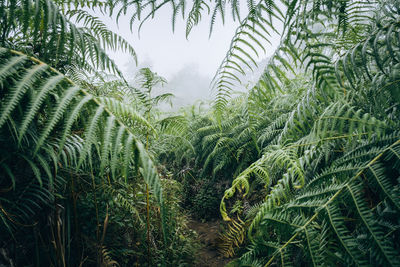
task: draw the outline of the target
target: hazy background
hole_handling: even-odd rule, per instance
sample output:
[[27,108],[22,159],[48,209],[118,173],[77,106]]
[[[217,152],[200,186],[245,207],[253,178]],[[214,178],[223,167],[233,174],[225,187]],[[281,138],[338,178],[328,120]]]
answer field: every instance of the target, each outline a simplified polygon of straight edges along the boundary
[[[166,78],[169,83],[163,88],[158,88],[155,93],[170,92],[175,95],[174,103],[175,109],[183,105],[189,105],[200,99],[205,100],[213,98],[209,86],[215,73],[226,54],[229,48],[231,40],[239,23],[232,20],[228,9],[226,15],[225,24],[223,25],[219,15],[215,23],[211,37],[209,39],[209,31],[210,17],[204,16],[198,26],[194,27],[187,40],[185,36],[185,22],[178,15],[174,34],[172,31],[171,8],[167,6],[157,12],[154,19],[146,21],[140,31],[140,39],[137,29],[139,24],[135,22],[133,32],[130,31],[129,20],[129,15],[121,18],[117,27],[114,19],[103,17],[102,18],[112,30],[126,38],[133,45],[138,57],[138,67],[128,55],[118,52],[110,52],[111,56],[123,72],[128,80],[132,78],[137,70],[142,67],[150,67],[152,71]],[[246,11],[245,1],[242,1],[242,10]]]

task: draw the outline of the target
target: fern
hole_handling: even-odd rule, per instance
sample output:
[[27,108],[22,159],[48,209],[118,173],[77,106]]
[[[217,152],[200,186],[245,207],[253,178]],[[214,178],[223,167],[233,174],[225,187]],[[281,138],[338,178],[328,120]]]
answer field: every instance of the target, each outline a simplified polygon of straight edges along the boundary
[[[109,49],[127,51],[136,61],[136,54],[133,48],[125,39],[109,30],[99,19],[85,11],[71,9],[70,3],[61,3],[65,5],[58,6],[58,1],[21,1],[14,0],[10,1],[3,1],[0,5],[1,13],[10,15],[2,16],[1,20],[4,26],[0,41],[3,47],[20,50],[28,54],[37,56],[58,69],[64,71],[73,66],[92,71],[98,68],[111,71],[121,76],[121,72],[104,50]],[[100,7],[100,3],[94,4],[93,2],[92,8]],[[83,23],[83,27],[79,27],[74,24]],[[68,12],[63,12],[61,8],[67,8]]]
[[[61,182],[57,173],[57,167],[59,160],[63,161],[62,167],[84,168],[84,165],[92,166],[97,156],[100,160],[101,172],[107,167],[111,168],[114,179],[119,179],[122,175],[126,180],[134,166],[130,160],[135,150],[139,149],[141,171],[146,181],[153,190],[155,198],[161,207],[163,215],[165,211],[162,196],[162,190],[159,178],[149,157],[140,142],[136,140],[129,127],[120,120],[100,100],[74,84],[57,71],[37,59],[24,56],[26,63],[22,65],[9,65],[10,61],[15,62],[15,55],[22,55],[19,52],[1,48],[1,67],[0,72],[4,74],[1,81],[1,101],[2,119],[1,128],[2,136],[10,136],[8,146],[2,139],[2,147],[16,154],[12,159],[6,155],[2,157],[2,167],[9,175],[11,183],[17,188],[16,194],[21,194],[17,197],[23,197],[25,190],[35,189],[33,195],[41,200],[39,202],[27,197],[31,204],[27,205],[18,202],[10,203],[1,201],[3,206],[7,204],[1,218],[7,218],[7,209],[15,210],[22,220],[30,221],[31,217],[41,205],[52,202],[41,196],[45,195],[51,198],[53,194],[49,192],[55,184]],[[26,189],[22,189],[24,185],[16,182],[14,177],[22,172],[13,161],[26,162],[27,169],[23,171],[29,179],[24,179],[23,183],[27,182]],[[80,125],[83,133],[81,138],[70,138],[72,124]],[[108,126],[99,139],[102,122],[108,120]],[[117,171],[115,166],[118,159],[122,159],[122,168]],[[103,142],[101,151],[94,149],[98,144],[98,139]],[[49,106],[45,103],[52,100],[56,103]],[[79,112],[89,115],[85,118],[79,116]],[[108,156],[110,151],[113,151],[112,157]],[[55,167],[50,166],[53,160]],[[7,227],[9,222],[3,221]],[[35,205],[35,210],[29,207]],[[45,121],[41,118],[46,115]],[[166,241],[168,236],[163,236]],[[163,227],[166,225],[163,219]],[[164,234],[168,234],[165,229]]]
[[244,229],[245,223],[239,218],[241,217],[237,217],[237,220],[232,220],[228,225],[228,229],[227,227],[226,231],[221,234],[220,235],[221,242],[219,245],[219,252],[225,257],[230,258],[228,257],[233,257],[235,254],[234,248],[239,246],[244,242],[245,236],[245,227]]

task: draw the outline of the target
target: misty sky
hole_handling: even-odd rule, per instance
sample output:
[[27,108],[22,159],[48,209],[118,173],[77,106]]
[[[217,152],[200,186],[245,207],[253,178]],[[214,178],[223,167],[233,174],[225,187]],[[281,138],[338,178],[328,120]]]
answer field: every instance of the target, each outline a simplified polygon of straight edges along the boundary
[[178,16],[175,33],[172,32],[171,13],[171,9],[167,7],[158,11],[153,20],[148,20],[143,26],[140,32],[140,39],[137,30],[138,23],[134,24],[136,28],[132,33],[129,28],[129,17],[121,18],[118,27],[113,19],[102,18],[110,27],[114,31],[126,38],[132,45],[137,53],[139,66],[137,67],[134,62],[128,55],[121,53],[110,53],[112,57],[123,72],[128,80],[132,77],[138,67],[150,67],[153,71],[166,78],[168,83],[162,91],[168,91],[174,94],[176,97],[174,104],[178,106],[192,104],[198,99],[210,99],[211,95],[209,84],[216,71],[226,54],[230,45],[231,40],[239,23],[233,21],[229,15],[226,16],[225,25],[223,25],[219,16],[216,22],[210,39],[209,36],[209,28],[210,18],[205,15],[198,26],[193,29],[187,41],[185,35],[185,22]]
[[[128,40],[134,47],[138,55],[139,63],[152,64],[155,71],[161,74],[168,79],[187,65],[198,65],[198,70],[202,75],[209,76],[213,76],[217,68],[228,50],[231,40],[238,25],[238,22],[233,22],[228,15],[224,27],[219,18],[216,23],[211,37],[209,40],[209,18],[205,16],[199,25],[192,30],[191,34],[187,40],[185,36],[185,25],[180,16],[178,17],[175,33],[172,33],[171,10],[168,6],[157,12],[154,19],[146,21],[140,32],[140,40],[136,29],[131,33],[129,27],[129,16],[120,20],[119,27],[117,27],[112,19],[107,20],[111,29],[118,33]],[[131,63],[126,55],[119,53],[112,53],[118,65],[124,68],[127,63]],[[135,23],[136,28],[139,24]]]

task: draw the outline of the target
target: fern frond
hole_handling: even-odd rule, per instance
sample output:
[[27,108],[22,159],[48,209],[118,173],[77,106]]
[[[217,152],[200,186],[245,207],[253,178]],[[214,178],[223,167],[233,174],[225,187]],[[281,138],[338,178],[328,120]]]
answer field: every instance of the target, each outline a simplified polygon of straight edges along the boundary
[[[57,164],[64,169],[71,168],[81,169],[99,163],[102,170],[109,167],[115,180],[121,176],[127,178],[133,167],[132,157],[137,148],[140,153],[140,169],[146,182],[154,192],[154,196],[161,208],[161,215],[165,217],[165,211],[162,195],[161,183],[153,163],[142,146],[128,126],[123,123],[103,102],[75,84],[53,68],[34,58],[23,56],[25,64],[15,64],[16,55],[21,55],[20,52],[1,48],[0,66],[1,80],[1,120],[0,129],[2,136],[7,136],[9,149],[13,149],[14,156],[12,160],[6,155],[1,158],[2,167],[18,189],[18,193],[30,190],[36,190],[31,194],[40,199],[36,200],[31,197],[25,198],[30,204],[17,202],[10,204],[13,209],[19,209],[18,217],[29,220],[41,206],[51,202],[54,192],[49,192],[55,185],[63,180],[57,176]],[[22,172],[27,179],[18,182],[12,177]],[[71,135],[72,126],[81,136]],[[140,116],[130,119],[137,124],[136,119],[141,123],[146,120],[139,121]],[[18,170],[18,163],[28,167],[22,170]],[[164,239],[168,240],[168,231],[164,230]],[[107,121],[106,129],[102,128],[102,123]],[[116,165],[121,162],[121,168],[116,169]],[[5,144],[3,138],[1,144],[3,148]],[[164,219],[162,226],[167,227]],[[52,161],[55,167],[51,166]],[[10,74],[13,79],[9,79]]]
[[237,221],[236,219],[229,222],[228,227],[220,236],[221,243],[219,245],[219,251],[224,257],[229,258],[234,256],[235,254],[234,248],[239,246],[244,242],[245,236],[245,227],[244,229],[245,223],[239,218],[241,217],[237,217]]

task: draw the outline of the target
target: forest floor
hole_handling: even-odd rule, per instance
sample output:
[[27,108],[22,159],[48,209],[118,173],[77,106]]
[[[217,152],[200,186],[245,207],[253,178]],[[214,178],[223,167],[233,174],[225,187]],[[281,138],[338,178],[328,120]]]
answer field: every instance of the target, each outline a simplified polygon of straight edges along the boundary
[[220,221],[203,222],[191,219],[188,224],[189,228],[197,232],[200,242],[202,246],[199,250],[196,256],[198,263],[196,266],[201,267],[222,267],[230,261],[230,260],[222,257],[218,252],[218,245],[219,233]]

